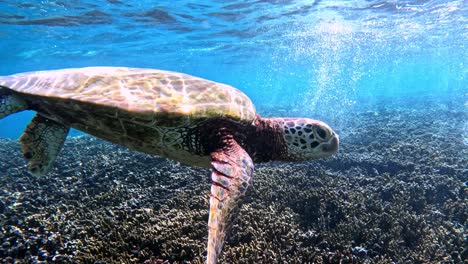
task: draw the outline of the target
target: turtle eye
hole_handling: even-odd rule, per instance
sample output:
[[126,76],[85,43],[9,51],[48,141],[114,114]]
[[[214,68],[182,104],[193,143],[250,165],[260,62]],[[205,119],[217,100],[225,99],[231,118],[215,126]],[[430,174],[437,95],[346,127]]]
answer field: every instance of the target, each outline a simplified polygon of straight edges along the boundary
[[318,135],[322,140],[326,140],[327,136],[327,132],[322,128],[321,127],[317,127],[317,130],[316,131]]

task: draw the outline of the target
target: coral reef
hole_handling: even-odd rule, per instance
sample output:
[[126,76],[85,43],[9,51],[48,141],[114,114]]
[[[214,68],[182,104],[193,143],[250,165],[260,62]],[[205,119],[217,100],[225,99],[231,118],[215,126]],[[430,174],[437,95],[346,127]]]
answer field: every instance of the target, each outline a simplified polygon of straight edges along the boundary
[[[461,263],[468,258],[467,242],[468,192],[467,148],[462,137],[464,128],[459,126],[467,119],[466,111],[443,108],[417,110],[392,108],[353,115],[352,125],[341,128],[341,148],[339,154],[330,159],[299,163],[270,163],[257,165],[252,189],[223,251],[220,263],[394,263]],[[209,186],[209,170],[183,166],[165,159],[133,152],[88,136],[68,139],[52,171],[47,177],[35,178],[27,174],[25,161],[21,157],[19,143],[9,140],[0,139],[0,258],[3,263],[23,262],[28,263],[165,263],[203,263],[207,233]]]

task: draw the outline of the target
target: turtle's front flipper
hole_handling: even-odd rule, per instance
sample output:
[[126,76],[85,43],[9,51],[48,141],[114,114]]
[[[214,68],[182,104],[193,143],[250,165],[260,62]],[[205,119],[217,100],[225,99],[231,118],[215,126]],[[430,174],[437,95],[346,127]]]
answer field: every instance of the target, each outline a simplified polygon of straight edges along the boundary
[[207,263],[212,264],[216,263],[227,234],[238,213],[246,192],[251,183],[254,167],[251,159],[244,149],[237,144],[232,138],[220,148],[211,154],[211,165],[212,169],[211,180],[212,180],[211,191],[209,221],[209,230],[207,254]]
[[69,128],[59,123],[44,117],[39,114],[38,113],[28,125],[20,139],[22,147],[23,156],[28,160],[28,168],[31,173],[36,176],[40,176],[46,173],[56,158],[58,153],[60,150],[68,133]]

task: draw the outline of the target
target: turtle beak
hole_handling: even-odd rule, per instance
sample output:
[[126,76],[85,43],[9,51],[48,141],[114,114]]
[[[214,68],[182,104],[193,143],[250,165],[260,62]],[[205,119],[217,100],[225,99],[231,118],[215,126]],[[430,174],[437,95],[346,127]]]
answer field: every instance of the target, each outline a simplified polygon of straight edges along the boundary
[[339,147],[339,136],[335,133],[333,133],[332,138],[326,143],[322,143],[322,145],[320,146],[323,152],[329,154],[327,155],[332,155],[336,153],[338,151]]

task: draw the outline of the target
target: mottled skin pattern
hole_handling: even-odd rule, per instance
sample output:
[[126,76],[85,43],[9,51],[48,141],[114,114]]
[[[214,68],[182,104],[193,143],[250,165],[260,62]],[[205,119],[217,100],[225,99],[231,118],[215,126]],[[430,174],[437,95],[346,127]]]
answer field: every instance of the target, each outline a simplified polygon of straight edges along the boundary
[[329,156],[337,151],[339,142],[338,137],[329,126],[320,121],[303,118],[262,118],[256,114],[254,105],[246,95],[230,86],[179,73],[158,70],[104,67],[87,68],[25,73],[0,78],[0,118],[27,109],[39,112],[21,136],[24,157],[29,161],[29,171],[38,176],[46,173],[60,150],[68,130],[72,127],[117,144],[146,153],[164,156],[187,164],[212,168],[207,263],[216,263],[226,237],[252,180],[254,163],[274,160],[291,161],[309,160]]
[[51,167],[57,156],[65,140],[69,130],[69,127],[63,125],[50,119],[47,119],[39,115],[36,115],[27,127],[20,139],[22,146],[22,151],[24,156],[28,161],[28,170],[34,175],[43,175]]
[[0,89],[0,105],[2,106],[0,109],[0,119],[14,113],[24,110],[27,106],[25,102],[21,99],[16,97],[9,97],[7,96],[11,93],[7,90],[5,89]]

